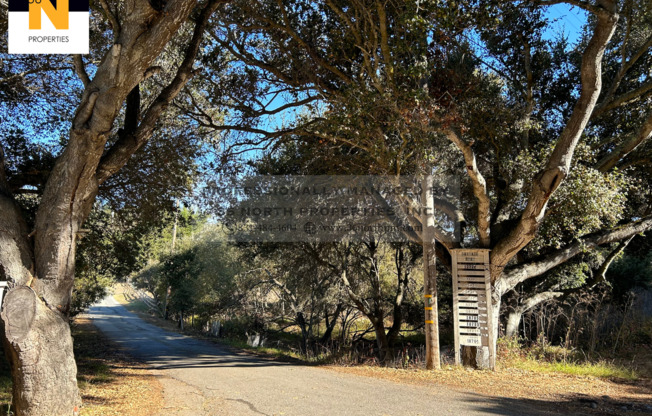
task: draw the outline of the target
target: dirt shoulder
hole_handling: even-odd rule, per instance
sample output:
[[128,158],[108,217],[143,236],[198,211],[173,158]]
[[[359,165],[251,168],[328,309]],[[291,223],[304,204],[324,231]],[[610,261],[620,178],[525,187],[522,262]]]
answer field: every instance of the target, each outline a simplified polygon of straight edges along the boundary
[[[82,399],[81,416],[147,416],[155,414],[161,408],[163,400],[161,383],[146,366],[126,354],[96,328],[88,317],[81,315],[75,319],[71,326],[78,372],[77,377]],[[12,415],[11,390],[12,384],[9,367],[4,356],[4,352],[0,350],[0,415]]]
[[498,369],[494,372],[488,371],[473,371],[452,367],[445,367],[440,371],[409,370],[363,366],[350,367],[328,366],[329,370],[339,372],[385,379],[400,383],[435,387],[444,386],[463,392],[479,393],[486,396],[536,401],[542,401],[559,404],[559,410],[565,412],[584,412],[598,414],[618,414],[636,415],[652,414],[652,379],[641,379],[634,381],[608,380],[592,377],[575,376],[555,373],[541,373],[525,370],[509,368]]
[[157,413],[160,409],[163,402],[162,386],[146,365],[139,362],[121,351],[119,347],[103,335],[86,316],[81,316],[72,324],[75,343],[75,352],[78,368],[78,380],[82,396],[83,403],[81,411],[81,416],[147,416]]

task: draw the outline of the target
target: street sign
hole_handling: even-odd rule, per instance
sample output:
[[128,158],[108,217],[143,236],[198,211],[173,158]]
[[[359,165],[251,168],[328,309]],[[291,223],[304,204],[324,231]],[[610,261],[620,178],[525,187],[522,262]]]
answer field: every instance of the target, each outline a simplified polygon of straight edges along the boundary
[[490,364],[493,369],[495,361],[495,348],[493,340],[493,332],[488,324],[492,321],[490,263],[489,255],[491,250],[485,249],[451,249],[453,269],[453,301],[455,348],[455,363],[460,365],[461,357],[460,350],[462,346],[470,346],[489,349]]
[[459,335],[459,339],[462,344],[462,345],[475,346],[480,346],[481,344],[481,337],[477,336]]

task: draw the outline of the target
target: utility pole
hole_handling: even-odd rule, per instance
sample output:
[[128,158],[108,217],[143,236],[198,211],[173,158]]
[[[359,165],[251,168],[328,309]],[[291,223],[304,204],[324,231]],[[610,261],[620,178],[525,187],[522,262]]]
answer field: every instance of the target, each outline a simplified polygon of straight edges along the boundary
[[424,290],[425,324],[426,346],[426,369],[441,369],[440,356],[439,339],[438,316],[437,281],[435,246],[434,231],[434,219],[433,180],[432,175],[428,174],[422,182],[422,236],[423,258]]

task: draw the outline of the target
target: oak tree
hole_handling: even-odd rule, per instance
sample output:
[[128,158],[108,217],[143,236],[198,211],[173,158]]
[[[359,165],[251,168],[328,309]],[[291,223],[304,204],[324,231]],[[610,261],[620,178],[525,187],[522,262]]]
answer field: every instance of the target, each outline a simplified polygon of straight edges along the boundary
[[[94,72],[87,72],[82,57],[73,57],[73,66],[79,77],[82,90],[71,120],[62,120],[60,131],[66,132],[63,147],[45,181],[33,222],[29,227],[22,209],[16,201],[16,186],[10,182],[4,167],[4,149],[0,154],[0,278],[9,282],[10,289],[5,297],[2,313],[4,345],[11,363],[14,386],[14,408],[17,415],[77,415],[81,403],[76,381],[76,371],[67,317],[75,275],[76,245],[83,222],[87,219],[100,188],[125,166],[133,155],[146,144],[164,111],[196,72],[194,65],[209,20],[220,1],[171,0],[167,2],[128,2],[110,5],[103,1],[99,2],[99,11],[111,25],[100,55],[92,56]],[[162,83],[154,83],[147,100],[141,100],[141,84],[161,71],[157,60],[174,39],[184,43],[178,65],[173,65],[161,76]],[[123,121],[121,130],[113,128],[119,116]]]

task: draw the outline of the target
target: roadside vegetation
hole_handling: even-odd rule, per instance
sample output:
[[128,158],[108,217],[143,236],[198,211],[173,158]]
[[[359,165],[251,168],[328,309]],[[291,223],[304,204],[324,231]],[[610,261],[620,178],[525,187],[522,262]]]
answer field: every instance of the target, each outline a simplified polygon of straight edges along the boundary
[[[645,413],[650,411],[649,403],[652,398],[652,379],[639,369],[633,370],[632,360],[626,362],[602,359],[591,361],[576,351],[569,351],[557,346],[533,344],[526,346],[523,340],[502,338],[499,343],[499,365],[496,371],[470,371],[466,368],[453,366],[450,355],[446,354],[443,369],[436,371],[425,371],[422,360],[411,358],[401,362],[402,353],[393,362],[380,365],[372,350],[368,351],[364,359],[352,350],[338,354],[327,353],[317,356],[307,356],[300,353],[297,347],[300,337],[296,330],[270,336],[267,347],[254,347],[247,344],[246,337],[235,335],[216,337],[211,336],[197,326],[191,326],[190,319],[183,332],[225,346],[270,358],[300,362],[306,365],[316,365],[328,370],[390,380],[394,382],[413,384],[431,387],[441,385],[461,391],[466,391],[500,399],[511,398],[545,402],[562,414],[630,414],[634,411]],[[120,285],[116,291],[116,297],[125,307],[154,324],[169,330],[181,331],[178,324],[162,318],[151,310],[147,311],[146,305],[129,286]],[[410,345],[423,345],[423,334],[409,337]],[[633,362],[651,362],[648,354]],[[369,336],[366,345],[373,345],[373,336]],[[240,326],[239,331],[245,331],[246,327]]]
[[[407,369],[424,368],[425,342],[419,307],[420,283],[405,269],[418,268],[421,257],[407,246],[379,245],[376,253],[361,257],[368,260],[348,269],[348,287],[322,263],[342,258],[335,245],[323,244],[315,248],[307,244],[264,245],[227,243],[213,224],[208,224],[198,215],[184,210],[184,226],[177,226],[175,254],[171,254],[172,225],[155,236],[147,267],[133,274],[115,297],[128,308],[159,325],[218,340],[226,345],[282,358],[316,364],[375,365]],[[498,359],[499,367],[543,373],[560,373],[609,379],[633,380],[650,377],[652,321],[646,310],[652,297],[647,287],[652,279],[652,270],[649,261],[637,261],[638,250],[623,253],[614,263],[603,284],[586,291],[576,291],[561,299],[546,302],[524,313],[517,335],[506,336],[504,330],[511,309],[505,304]],[[439,270],[440,303],[439,308],[443,365],[452,365],[452,297],[449,274],[442,266]],[[375,316],[363,308],[365,304],[374,306],[382,318],[382,334],[373,320]],[[395,335],[381,343],[377,334],[388,336],[394,328]],[[649,238],[639,237],[637,247],[649,243]],[[413,261],[408,267],[398,262],[402,252],[404,262]],[[397,270],[402,270],[406,279],[399,279]],[[354,291],[358,302],[351,298],[349,290]],[[368,246],[361,245],[358,250],[369,250]],[[397,303],[397,292],[403,298]],[[632,264],[639,264],[633,272]],[[377,275],[368,271],[379,270]]]
[[[580,351],[574,350],[569,350],[559,346],[547,345],[535,342],[528,345],[522,339],[508,338],[500,338],[499,343],[499,350],[501,367],[520,369],[542,373],[559,373],[580,376],[587,376],[611,380],[621,380],[634,381],[642,377],[650,377],[645,368],[637,367],[630,361],[592,357],[588,357]],[[646,360],[649,355],[651,351],[647,351]]]

